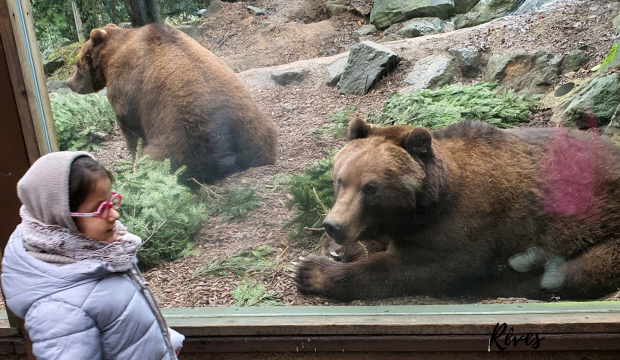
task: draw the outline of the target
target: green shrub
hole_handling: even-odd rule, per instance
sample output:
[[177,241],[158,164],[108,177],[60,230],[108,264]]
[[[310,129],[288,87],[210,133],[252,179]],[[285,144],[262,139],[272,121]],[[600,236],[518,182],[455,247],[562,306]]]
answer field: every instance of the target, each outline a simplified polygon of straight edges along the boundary
[[324,125],[321,129],[316,131],[321,135],[329,134],[334,137],[342,137],[347,135],[348,125],[349,122],[352,118],[355,113],[356,106],[347,106],[341,111],[333,113],[329,117],[330,122]]
[[280,302],[276,301],[275,293],[273,290],[265,291],[264,285],[260,284],[256,285],[246,280],[239,285],[232,291],[231,295],[234,299],[233,306],[239,306],[237,307],[258,305],[263,306],[275,306],[282,305]]
[[218,194],[209,187],[202,185],[202,198],[207,205],[207,213],[211,216],[219,216],[221,221],[225,222],[238,217],[255,208],[260,206],[262,198],[254,189],[247,185],[242,187],[227,189],[222,192],[224,193]]
[[94,94],[86,95],[81,95],[73,93],[56,93],[50,99],[54,122],[57,135],[58,143],[60,150],[68,150],[73,151],[78,150],[91,151],[99,149],[98,143],[107,135],[114,133],[115,115],[106,97]]
[[188,187],[179,183],[179,178],[186,167],[181,167],[172,174],[169,160],[161,162],[151,160],[146,156],[140,156],[141,144],[139,144],[134,161],[118,160],[116,169],[114,189],[123,196],[122,204],[120,210],[121,220],[129,231],[142,238],[143,244],[138,254],[142,268],[151,268],[165,261],[170,261],[191,254],[193,246],[191,240],[202,220],[206,218],[205,206],[199,203]]
[[526,122],[530,113],[535,111],[537,97],[529,98],[518,96],[511,90],[500,92],[496,90],[497,83],[480,83],[473,85],[465,85],[459,84],[449,85],[433,90],[426,89],[413,91],[405,94],[394,93],[384,105],[382,111],[371,118],[372,122],[378,124],[405,124],[424,127],[430,129],[435,129],[456,123],[464,119],[485,121],[500,127],[511,127],[514,122]]
[[320,228],[324,218],[334,204],[334,199],[333,182],[331,178],[331,170],[333,166],[333,152],[328,159],[317,161],[306,168],[302,175],[293,175],[289,181],[288,186],[288,192],[290,195],[287,205],[290,209],[295,209],[295,215],[283,224],[283,228],[292,228],[291,235],[294,239],[302,236],[306,228]]
[[223,276],[230,273],[244,277],[251,273],[261,272],[273,268],[277,263],[270,261],[265,257],[275,252],[270,246],[264,245],[252,250],[247,250],[239,252],[221,260],[213,259],[210,263],[196,271],[194,277],[203,276],[209,274]]

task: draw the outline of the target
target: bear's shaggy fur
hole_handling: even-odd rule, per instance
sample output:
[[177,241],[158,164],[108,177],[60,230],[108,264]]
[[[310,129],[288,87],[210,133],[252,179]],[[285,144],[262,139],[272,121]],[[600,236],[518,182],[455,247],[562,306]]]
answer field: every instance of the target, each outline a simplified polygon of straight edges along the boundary
[[[560,128],[548,129],[524,128],[501,130],[486,123],[467,121],[431,132],[425,129],[406,126],[374,127],[357,118],[349,124],[350,141],[336,156],[333,172],[336,200],[324,223],[327,233],[341,247],[339,255],[334,252],[338,246],[329,242],[323,246],[323,253],[335,255],[344,261],[334,261],[326,256],[310,255],[303,260],[297,271],[296,281],[300,291],[342,299],[366,299],[421,294],[472,294],[492,296],[551,296],[549,289],[539,289],[538,282],[543,271],[555,272],[562,290],[552,294],[573,297],[594,298],[616,290],[620,279],[620,149],[593,133]],[[537,246],[552,258],[564,259],[553,269],[549,269],[550,262],[533,264],[535,269],[528,273],[518,273],[507,266],[510,257],[526,250],[530,246]],[[528,283],[528,288],[519,288],[519,283]]]
[[77,68],[67,83],[73,91],[84,94],[100,91],[107,86],[107,96],[114,110],[130,151],[135,152],[138,140],[143,138],[143,153],[157,160],[170,159],[173,167],[188,166],[187,176],[208,182],[250,167],[276,164],[277,131],[274,123],[259,110],[247,89],[242,84],[231,69],[213,54],[184,33],[166,25],[152,24],[134,29],[123,29],[110,24],[91,31],[90,38],[83,46],[76,60]]

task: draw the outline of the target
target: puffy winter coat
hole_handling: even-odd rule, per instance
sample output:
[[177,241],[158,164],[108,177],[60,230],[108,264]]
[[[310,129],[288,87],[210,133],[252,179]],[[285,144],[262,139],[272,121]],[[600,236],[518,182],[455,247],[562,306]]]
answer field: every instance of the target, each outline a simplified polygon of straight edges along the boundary
[[[139,283],[128,273],[111,272],[102,261],[86,260],[62,266],[53,265],[34,258],[25,252],[19,226],[12,235],[6,248],[2,262],[2,289],[6,298],[8,308],[18,316],[25,319],[25,326],[33,345],[33,351],[37,359],[75,360],[79,359],[150,360],[171,359],[158,321],[141,291]],[[168,328],[174,350],[181,349],[184,336]]]

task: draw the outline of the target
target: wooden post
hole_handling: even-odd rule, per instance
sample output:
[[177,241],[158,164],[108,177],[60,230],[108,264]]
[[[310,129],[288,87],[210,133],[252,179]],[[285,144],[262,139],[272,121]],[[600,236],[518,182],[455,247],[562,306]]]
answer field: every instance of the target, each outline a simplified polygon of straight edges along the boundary
[[82,24],[78,9],[75,2],[72,2],[72,7],[78,38],[78,42],[83,43],[84,41],[84,37]]
[[[31,5],[29,0],[0,0],[6,2],[7,16],[10,20],[11,28],[10,40],[14,40],[14,45],[16,49],[16,57],[8,58],[9,68],[13,84],[19,88],[21,95],[25,96],[28,109],[20,109],[20,119],[23,127],[33,129],[38,152],[34,153],[29,147],[29,158],[32,162],[42,155],[58,150],[56,136],[48,93],[46,87],[42,61],[36,39]],[[13,61],[17,61],[19,69],[12,68]],[[32,142],[32,139],[26,139],[27,143]],[[4,25],[5,15],[2,20]],[[3,26],[3,30],[9,31]]]

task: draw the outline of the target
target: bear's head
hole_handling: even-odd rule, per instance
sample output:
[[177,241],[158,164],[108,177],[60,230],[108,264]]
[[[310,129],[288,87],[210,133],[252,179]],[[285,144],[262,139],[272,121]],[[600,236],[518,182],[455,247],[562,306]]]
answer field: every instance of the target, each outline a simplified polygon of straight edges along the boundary
[[349,123],[349,143],[336,155],[332,176],[334,182],[335,204],[325,219],[323,224],[327,234],[340,244],[352,241],[374,239],[386,235],[393,235],[391,231],[412,220],[421,209],[429,204],[427,180],[429,167],[435,162],[431,133],[423,128],[407,126],[396,126],[382,127],[372,126],[357,117]]
[[106,62],[105,53],[111,38],[115,33],[122,30],[113,24],[109,24],[102,28],[96,28],[91,31],[89,40],[84,43],[76,59],[76,69],[67,81],[67,84],[71,90],[80,94],[87,94],[100,91],[106,86],[105,70]]

